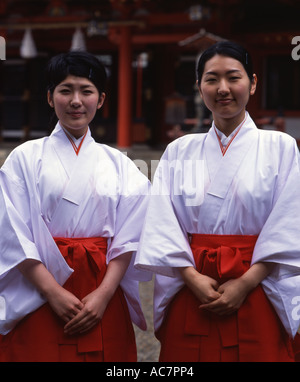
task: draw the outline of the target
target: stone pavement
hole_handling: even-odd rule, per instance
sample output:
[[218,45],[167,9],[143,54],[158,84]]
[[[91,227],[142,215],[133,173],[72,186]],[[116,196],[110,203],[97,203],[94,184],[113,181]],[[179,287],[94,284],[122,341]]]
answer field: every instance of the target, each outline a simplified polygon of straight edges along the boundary
[[152,302],[153,296],[154,277],[153,280],[149,282],[144,282],[140,283],[140,290],[141,302],[144,314],[146,319],[147,325],[147,330],[143,331],[138,328],[134,326],[136,337],[137,348],[138,356],[138,362],[157,362],[159,354],[160,346],[159,341],[155,338],[153,330],[153,325],[152,312],[153,306]]
[[[159,341],[155,338],[153,330],[153,321],[152,317],[153,307],[153,292],[154,276],[151,282],[144,282],[140,283],[140,293],[142,306],[148,327],[146,331],[143,331],[134,325],[136,337],[138,356],[138,362],[157,362],[160,348]],[[122,149],[123,152],[127,152],[128,157],[132,159],[144,174],[151,179],[163,151],[162,149],[154,150],[145,145],[136,145],[127,150]],[[0,166],[1,166],[10,152],[18,143],[4,142],[0,142]]]
[[[136,337],[138,357],[138,362],[157,362],[160,349],[160,342],[154,337],[153,320],[153,301],[154,275],[152,281],[140,283],[140,292],[141,302],[147,325],[147,330],[143,331],[134,326]],[[131,158],[144,174],[151,180],[152,180],[156,167],[163,152],[163,149],[154,150],[144,145],[135,145],[127,150],[122,150],[127,152],[128,157]]]

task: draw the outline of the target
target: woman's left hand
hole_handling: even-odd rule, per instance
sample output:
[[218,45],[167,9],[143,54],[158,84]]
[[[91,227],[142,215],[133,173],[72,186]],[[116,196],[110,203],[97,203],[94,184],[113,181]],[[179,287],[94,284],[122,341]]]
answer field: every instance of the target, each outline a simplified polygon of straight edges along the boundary
[[200,305],[200,309],[206,309],[212,312],[216,313],[220,315],[228,315],[233,313],[240,308],[240,307],[248,294],[250,290],[248,284],[243,281],[242,277],[237,279],[232,279],[220,285],[217,291],[222,294],[219,298],[210,303]]
[[219,286],[217,292],[221,293],[220,297],[214,301],[207,304],[200,305],[200,309],[206,309],[220,315],[228,315],[233,313],[238,310],[247,296],[256,286],[260,284],[263,279],[270,273],[274,265],[273,263],[264,263],[256,263],[249,268],[242,276],[236,279],[232,279],[225,282]]
[[81,300],[84,305],[82,310],[65,325],[64,330],[66,334],[72,335],[76,334],[83,333],[93,328],[101,319],[105,311],[107,304],[103,298],[99,294],[99,290],[95,290]]
[[64,330],[66,334],[72,335],[86,332],[91,329],[101,320],[109,302],[113,296],[123,277],[131,260],[132,252],[128,252],[111,260],[108,265],[106,273],[101,283],[98,288],[83,298],[82,302],[84,306],[79,313],[75,316],[65,325]]

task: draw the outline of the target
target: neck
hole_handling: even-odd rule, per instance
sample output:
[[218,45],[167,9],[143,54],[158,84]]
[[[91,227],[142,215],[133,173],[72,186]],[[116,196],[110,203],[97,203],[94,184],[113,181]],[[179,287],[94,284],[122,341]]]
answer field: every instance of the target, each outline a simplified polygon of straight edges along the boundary
[[84,136],[86,133],[88,129],[88,125],[86,128],[82,129],[77,129],[79,130],[67,128],[61,124],[66,133],[70,135],[76,139],[78,139]]
[[82,137],[86,134],[87,130],[86,128],[85,130],[78,133],[77,131],[73,132],[69,131],[69,135],[70,134],[76,139],[78,139]]
[[246,114],[245,110],[244,112],[237,116],[232,118],[227,119],[225,118],[217,118],[219,117],[214,118],[214,121],[215,125],[219,131],[221,131],[224,135],[228,136],[242,123],[245,118]]

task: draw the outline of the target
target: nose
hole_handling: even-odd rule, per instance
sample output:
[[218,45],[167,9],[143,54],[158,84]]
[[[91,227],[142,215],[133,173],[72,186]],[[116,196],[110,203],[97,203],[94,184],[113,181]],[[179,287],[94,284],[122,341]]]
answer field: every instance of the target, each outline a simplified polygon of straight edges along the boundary
[[77,107],[81,106],[81,101],[79,92],[74,92],[72,95],[72,97],[70,102],[71,106],[76,108]]
[[218,92],[218,94],[223,95],[224,95],[228,94],[230,90],[229,91],[229,87],[227,81],[225,79],[221,79],[219,83]]

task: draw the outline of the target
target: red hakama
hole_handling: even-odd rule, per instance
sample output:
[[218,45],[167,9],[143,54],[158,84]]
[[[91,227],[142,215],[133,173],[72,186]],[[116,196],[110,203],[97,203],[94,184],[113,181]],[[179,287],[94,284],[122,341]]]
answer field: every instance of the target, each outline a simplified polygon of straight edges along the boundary
[[[101,321],[87,333],[69,336],[64,334],[63,330],[65,323],[55,314],[47,303],[34,312],[25,317],[12,331],[0,339],[0,362],[82,362],[87,361],[102,362],[137,361],[135,337],[126,301],[121,289],[119,286],[108,305]],[[81,299],[98,287],[103,279],[106,272],[106,261],[107,239],[103,238],[56,238],[55,240],[61,252],[69,266],[75,270],[63,287]]]
[[[270,302],[267,298],[260,284],[249,294],[237,312],[227,316],[222,316],[199,308],[200,303],[187,286],[181,289],[170,304],[163,323],[156,336],[161,342],[160,362],[237,362],[270,362],[293,361],[293,354],[290,340]],[[198,234],[192,236],[191,246],[197,270],[201,273],[213,278],[221,284],[230,279],[239,277],[249,269],[253,251],[257,237],[253,236],[229,235],[206,235]]]
[[296,362],[300,362],[300,336],[299,332],[297,332],[295,338],[293,340],[292,344],[295,356],[295,360]]

